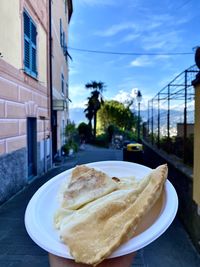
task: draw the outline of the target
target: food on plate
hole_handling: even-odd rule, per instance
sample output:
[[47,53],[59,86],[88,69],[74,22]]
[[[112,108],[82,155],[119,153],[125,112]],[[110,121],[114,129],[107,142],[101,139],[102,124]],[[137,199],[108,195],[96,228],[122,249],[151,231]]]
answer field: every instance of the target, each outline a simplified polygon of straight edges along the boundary
[[[161,165],[144,178],[131,184],[126,181],[120,185],[121,178],[113,179],[102,172],[86,166],[78,166],[79,170],[75,168],[72,174],[71,180],[69,184],[82,178],[83,183],[89,183],[92,178],[92,187],[85,185],[89,189],[90,201],[82,201],[83,206],[78,206],[77,210],[61,207],[56,213],[54,223],[59,230],[61,239],[69,248],[72,256],[74,257],[75,261],[95,266],[111,255],[119,246],[134,236],[134,234],[143,217],[153,206],[162,193],[163,187],[167,177],[168,170],[167,165]],[[113,190],[97,197],[95,199],[91,197],[92,191],[98,189],[93,183],[97,183],[98,179],[94,179],[90,174],[91,172],[101,176],[106,176],[106,182],[105,184],[108,188],[113,181],[115,185]],[[79,175],[81,169],[87,171]],[[87,194],[83,189],[80,194]]]
[[110,178],[107,174],[99,170],[93,169],[95,168],[90,168],[84,165],[76,167],[72,172],[71,178],[69,182],[62,193],[62,207],[68,209],[76,209],[82,206],[87,203],[103,196],[117,189],[118,187],[117,183]]

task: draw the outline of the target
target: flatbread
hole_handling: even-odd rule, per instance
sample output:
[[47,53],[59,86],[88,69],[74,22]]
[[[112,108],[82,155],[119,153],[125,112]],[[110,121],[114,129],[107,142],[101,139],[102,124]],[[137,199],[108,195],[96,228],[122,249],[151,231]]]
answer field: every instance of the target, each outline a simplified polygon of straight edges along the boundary
[[103,196],[117,189],[118,189],[118,185],[116,181],[112,180],[108,175],[101,171],[93,168],[90,168],[84,165],[82,165],[75,168],[72,173],[71,179],[64,191],[62,193],[62,202],[61,207],[67,209],[77,209],[85,204]]
[[118,190],[90,203],[77,211],[72,212],[71,215],[65,217],[60,226],[61,237],[64,243],[68,245],[71,254],[75,259],[75,261],[95,266],[101,262],[106,258],[123,243],[133,237],[138,225],[144,216],[152,207],[161,194],[167,177],[168,170],[167,165],[161,165],[150,173],[146,178],[142,180],[140,184],[136,189],[124,190]]
[[118,184],[118,188],[121,189],[135,189],[139,184],[138,180],[135,180],[137,179],[133,176],[128,176],[124,177],[116,178],[118,177],[112,177],[112,179],[116,180],[116,181]]

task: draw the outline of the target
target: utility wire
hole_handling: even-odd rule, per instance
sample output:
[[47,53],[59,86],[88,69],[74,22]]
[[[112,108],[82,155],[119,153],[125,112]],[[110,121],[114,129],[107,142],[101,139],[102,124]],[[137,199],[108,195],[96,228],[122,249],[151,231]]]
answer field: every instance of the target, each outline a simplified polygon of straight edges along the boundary
[[69,50],[74,50],[74,51],[90,53],[103,54],[121,55],[140,56],[145,55],[149,56],[164,55],[162,56],[169,55],[191,55],[195,53],[193,52],[173,52],[151,53],[146,53],[130,52],[116,52],[110,51],[96,50],[84,49],[80,48],[68,47]]

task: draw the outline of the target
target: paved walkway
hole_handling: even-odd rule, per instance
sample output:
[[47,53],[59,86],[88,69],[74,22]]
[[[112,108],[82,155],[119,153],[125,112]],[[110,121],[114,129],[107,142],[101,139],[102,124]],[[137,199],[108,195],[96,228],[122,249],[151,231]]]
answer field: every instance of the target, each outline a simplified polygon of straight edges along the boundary
[[[24,215],[26,207],[31,197],[40,186],[57,174],[72,167],[76,164],[81,164],[91,162],[106,160],[122,160],[122,151],[118,150],[95,148],[87,145],[85,151],[80,151],[76,157],[67,160],[62,166],[58,166],[54,168],[46,174],[34,181],[23,190],[0,207],[0,267],[49,267],[48,262],[47,253],[40,248],[31,240],[26,232],[24,225]],[[194,248],[187,234],[177,218],[165,233],[158,239],[144,249],[139,250],[132,266],[137,267],[195,267],[200,266],[200,257]]]

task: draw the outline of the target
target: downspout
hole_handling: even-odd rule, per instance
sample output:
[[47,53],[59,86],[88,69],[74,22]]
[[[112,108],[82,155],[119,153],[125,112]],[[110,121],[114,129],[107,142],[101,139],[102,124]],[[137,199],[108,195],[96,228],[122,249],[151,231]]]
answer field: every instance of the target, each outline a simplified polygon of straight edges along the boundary
[[49,77],[50,95],[50,115],[51,133],[51,161],[53,164],[53,96],[52,79],[52,22],[52,16],[51,1],[53,0],[49,0]]

